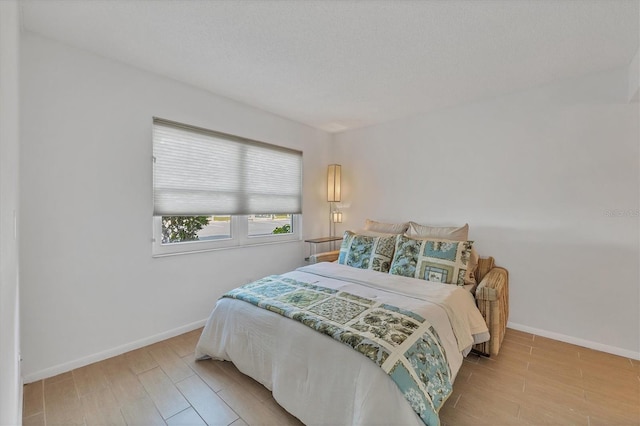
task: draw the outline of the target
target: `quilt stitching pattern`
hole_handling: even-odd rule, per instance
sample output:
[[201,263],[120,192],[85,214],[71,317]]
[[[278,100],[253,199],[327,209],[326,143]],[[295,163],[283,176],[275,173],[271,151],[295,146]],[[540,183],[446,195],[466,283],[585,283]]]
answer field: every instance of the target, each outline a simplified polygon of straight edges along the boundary
[[350,301],[337,298],[333,298],[309,308],[309,312],[315,313],[329,320],[342,324],[344,324],[361,314],[367,307]]

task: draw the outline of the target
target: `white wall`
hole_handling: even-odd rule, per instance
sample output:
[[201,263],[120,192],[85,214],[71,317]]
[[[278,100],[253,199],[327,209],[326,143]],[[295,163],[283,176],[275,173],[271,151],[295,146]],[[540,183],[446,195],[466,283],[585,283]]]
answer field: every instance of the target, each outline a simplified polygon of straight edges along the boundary
[[628,97],[630,102],[640,102],[640,48],[629,65],[628,80]]
[[308,248],[300,242],[158,258],[151,258],[152,212],[151,118],[156,116],[302,150],[304,161],[304,237],[319,236],[328,232],[325,180],[332,135],[202,91],[180,83],[28,34],[22,41],[22,128],[21,201],[23,230],[21,248],[23,358],[25,382],[48,376],[196,326],[207,317],[219,296],[228,289],[269,274],[284,272],[301,265]]
[[511,321],[513,326],[628,356],[640,357],[639,270],[639,111],[637,103],[628,104],[627,69],[622,69],[482,102],[340,134],[335,137],[335,160],[342,164],[346,183],[343,200],[351,206],[345,211],[342,229],[362,227],[365,217],[389,222],[412,220],[427,224],[470,224],[470,234],[481,255],[491,255],[510,271]]
[[14,1],[2,1],[0,5],[0,425],[15,425],[21,423],[22,413],[22,385],[20,367],[19,277],[19,253],[16,222],[19,204],[19,169],[19,47],[20,39],[18,4]]

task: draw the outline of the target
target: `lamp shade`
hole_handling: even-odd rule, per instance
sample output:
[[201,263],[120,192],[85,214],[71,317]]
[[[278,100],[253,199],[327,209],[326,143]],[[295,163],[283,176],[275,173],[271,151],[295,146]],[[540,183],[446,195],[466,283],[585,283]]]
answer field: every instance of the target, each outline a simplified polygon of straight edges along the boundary
[[334,211],[333,213],[332,211],[332,217],[333,223],[342,223],[342,212],[338,211]]
[[332,164],[328,166],[327,185],[327,202],[341,202],[341,165],[336,164]]

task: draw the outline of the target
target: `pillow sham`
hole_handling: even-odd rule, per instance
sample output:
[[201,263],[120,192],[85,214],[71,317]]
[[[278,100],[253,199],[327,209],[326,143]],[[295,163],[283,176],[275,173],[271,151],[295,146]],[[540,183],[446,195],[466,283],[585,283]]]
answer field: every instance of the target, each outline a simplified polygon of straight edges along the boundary
[[[468,241],[469,224],[466,224],[460,227],[440,227],[424,225],[421,225],[415,222],[410,222],[409,235],[413,238],[433,238],[446,239],[456,241]],[[470,284],[474,285],[478,282],[475,277],[475,272],[478,266],[479,256],[475,248],[472,246],[470,259],[465,277],[465,284]]]
[[465,278],[470,258],[473,241],[455,241],[443,239],[415,239],[399,234],[396,238],[395,252],[389,272],[390,274],[406,276],[431,281],[457,285],[461,286],[465,285]]
[[351,233],[352,232],[356,234],[368,236],[379,236],[388,237],[390,236],[394,238],[399,234],[394,233],[380,232],[373,231],[362,228],[362,229],[351,230]]
[[439,227],[423,225],[413,222],[409,222],[410,228],[409,235],[413,237],[425,237],[445,239],[456,241],[464,241],[468,240],[468,236],[469,226],[466,224],[460,227]]
[[350,231],[345,231],[338,258],[338,263],[357,268],[366,269],[388,273],[396,244],[396,236],[377,236],[356,234]]
[[401,223],[393,224],[395,223],[388,223],[378,222],[366,218],[364,230],[390,234],[402,234],[406,232],[409,228],[409,222]]

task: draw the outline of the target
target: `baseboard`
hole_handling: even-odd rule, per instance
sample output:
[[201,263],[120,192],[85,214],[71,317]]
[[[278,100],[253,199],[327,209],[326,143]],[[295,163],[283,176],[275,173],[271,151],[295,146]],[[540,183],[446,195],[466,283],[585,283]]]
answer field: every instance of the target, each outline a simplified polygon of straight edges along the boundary
[[207,319],[203,319],[174,329],[116,347],[78,359],[51,367],[25,375],[23,378],[23,383],[30,383],[53,376],[100,361],[164,340],[183,334],[201,327],[206,323]]
[[527,326],[515,323],[508,322],[506,327],[521,331],[560,341],[588,348],[620,356],[637,360],[640,360],[640,352],[625,349],[583,339],[558,333]]

